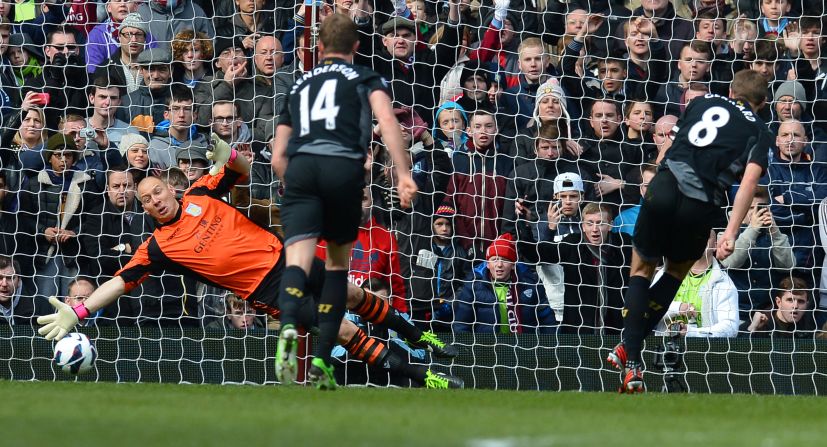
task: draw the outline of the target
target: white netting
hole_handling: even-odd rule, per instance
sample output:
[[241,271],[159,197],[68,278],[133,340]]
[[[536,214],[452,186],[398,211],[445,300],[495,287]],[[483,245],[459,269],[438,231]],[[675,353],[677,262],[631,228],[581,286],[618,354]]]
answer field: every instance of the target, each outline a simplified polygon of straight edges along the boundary
[[[378,135],[369,151],[371,211],[353,254],[351,282],[388,293],[394,306],[421,328],[434,330],[464,349],[456,362],[438,365],[478,387],[560,389],[613,389],[618,379],[601,361],[621,333],[623,297],[628,284],[631,238],[641,194],[669,141],[666,136],[689,100],[709,92],[727,95],[734,73],[743,69],[759,70],[770,82],[767,106],[759,112],[777,139],[759,198],[770,206],[751,210],[730,260],[697,264],[658,332],[681,320],[688,338],[676,337],[668,348],[686,353],[653,363],[662,339],[650,339],[646,356],[648,370],[696,391],[813,393],[822,391],[819,297],[827,197],[826,66],[821,56],[823,8],[815,2],[796,2],[775,22],[757,1],[651,0],[624,6],[615,1],[339,1],[307,5],[280,0],[74,1],[0,3],[0,106],[2,110],[0,254],[13,258],[19,270],[0,257],[0,300],[2,344],[0,376],[15,379],[59,377],[49,365],[50,346],[32,331],[33,317],[51,312],[47,296],[84,296],[123,266],[156,226],[131,195],[139,178],[158,174],[181,190],[207,170],[206,143],[213,131],[253,161],[249,186],[239,187],[227,199],[260,224],[279,232],[280,185],[269,164],[275,124],[293,81],[316,62],[317,20],[334,13],[349,14],[361,33],[355,63],[369,66],[385,78],[407,140],[420,193],[411,209],[401,209],[393,187],[392,164]],[[165,271],[85,323],[101,354],[92,380],[273,383],[272,363],[277,322],[213,287]],[[404,380],[365,368],[338,348],[343,381],[406,384]],[[411,361],[429,363],[433,359],[377,327],[369,330]],[[808,292],[806,305],[782,298],[790,280]],[[600,243],[578,236],[583,227],[612,228]],[[487,264],[491,255],[518,258],[516,265]],[[535,241],[556,247],[537,259]],[[52,149],[74,144],[84,155]],[[603,205],[610,216],[586,207],[587,202]]]

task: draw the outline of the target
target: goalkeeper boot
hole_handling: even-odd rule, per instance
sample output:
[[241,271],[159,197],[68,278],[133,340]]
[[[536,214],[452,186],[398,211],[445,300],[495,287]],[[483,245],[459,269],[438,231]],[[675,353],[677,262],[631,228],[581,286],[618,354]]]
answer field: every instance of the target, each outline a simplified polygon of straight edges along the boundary
[[622,370],[627,360],[627,354],[625,346],[623,342],[621,342],[617,345],[616,345],[608,355],[606,361],[616,369]]
[[622,384],[619,390],[620,394],[631,394],[642,393],[646,391],[643,376],[642,365],[638,362],[627,361],[625,368],[622,371]]
[[406,340],[409,345],[413,347],[426,350],[432,353],[434,356],[444,358],[455,358],[458,354],[458,349],[450,344],[446,343],[437,337],[437,335],[430,331],[423,331],[421,336],[418,341],[413,342]]
[[464,388],[464,381],[457,377],[443,373],[434,373],[429,368],[426,372],[424,383],[426,388],[431,389],[460,389]]
[[292,385],[296,379],[298,370],[297,361],[298,332],[293,325],[288,324],[281,328],[277,346],[275,370],[277,380],[283,385]]
[[328,365],[320,358],[314,358],[311,363],[311,367],[308,373],[308,381],[320,390],[336,390],[337,384],[334,375],[334,369],[332,365]]

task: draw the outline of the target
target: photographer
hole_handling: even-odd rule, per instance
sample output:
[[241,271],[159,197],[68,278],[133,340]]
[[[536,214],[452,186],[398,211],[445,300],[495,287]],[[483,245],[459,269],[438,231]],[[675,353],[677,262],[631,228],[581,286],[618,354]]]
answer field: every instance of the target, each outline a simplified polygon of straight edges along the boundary
[[769,208],[769,193],[766,187],[758,187],[750,209],[745,216],[739,236],[736,241],[733,254],[721,262],[722,266],[728,269],[728,273],[739,292],[739,308],[743,313],[771,304],[771,286],[781,280],[782,271],[792,269],[795,265],[795,259],[787,236],[780,231]]

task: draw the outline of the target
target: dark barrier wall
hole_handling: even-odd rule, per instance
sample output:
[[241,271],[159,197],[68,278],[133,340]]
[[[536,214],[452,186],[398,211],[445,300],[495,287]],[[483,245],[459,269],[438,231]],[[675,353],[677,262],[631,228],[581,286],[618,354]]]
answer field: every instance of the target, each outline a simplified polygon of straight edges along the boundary
[[[273,364],[277,337],[276,332],[207,331],[196,329],[160,329],[106,327],[81,329],[95,342],[99,355],[94,370],[78,379],[85,381],[202,383],[275,383]],[[577,336],[506,336],[461,334],[455,340],[463,352],[453,364],[435,364],[434,369],[450,371],[466,380],[467,387],[500,389],[614,391],[618,384],[618,372],[605,368],[603,361],[609,349],[617,343],[617,337]],[[827,342],[819,340],[763,339],[692,339],[679,343],[687,351],[679,356],[683,367],[665,376],[675,389],[682,388],[697,393],[827,394]],[[0,378],[16,380],[68,380],[72,379],[52,366],[52,346],[29,327],[0,327]],[[654,349],[663,347],[664,339],[650,338],[647,342],[647,385],[650,390],[662,390],[665,381],[662,367],[656,366]],[[676,360],[671,354],[666,360]]]

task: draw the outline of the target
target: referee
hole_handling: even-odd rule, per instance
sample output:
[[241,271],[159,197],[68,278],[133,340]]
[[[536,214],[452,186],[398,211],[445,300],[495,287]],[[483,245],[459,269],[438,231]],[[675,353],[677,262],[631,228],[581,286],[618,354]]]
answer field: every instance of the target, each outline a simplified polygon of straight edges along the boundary
[[356,240],[361,216],[361,201],[365,180],[364,162],[372,134],[372,110],[376,117],[395,166],[398,191],[403,206],[408,206],[418,190],[409,173],[409,160],[404,147],[400,127],[394,115],[385,81],[375,72],[351,63],[359,42],[356,25],[346,15],[334,14],[323,21],[320,29],[319,50],[322,58],[318,65],[300,77],[293,85],[285,108],[280,115],[275,137],[272,166],[285,185],[281,216],[285,231],[286,263],[279,296],[279,305],[282,311],[282,328],[277,349],[277,372],[289,370],[288,360],[295,357],[298,325],[309,326],[309,321],[299,321],[299,310],[305,305],[307,288],[314,286],[309,278],[318,239],[323,238],[328,242],[324,279],[318,306],[318,323],[321,331],[308,377],[320,389],[335,389],[331,356],[340,322],[345,312],[348,269],[352,243]]

